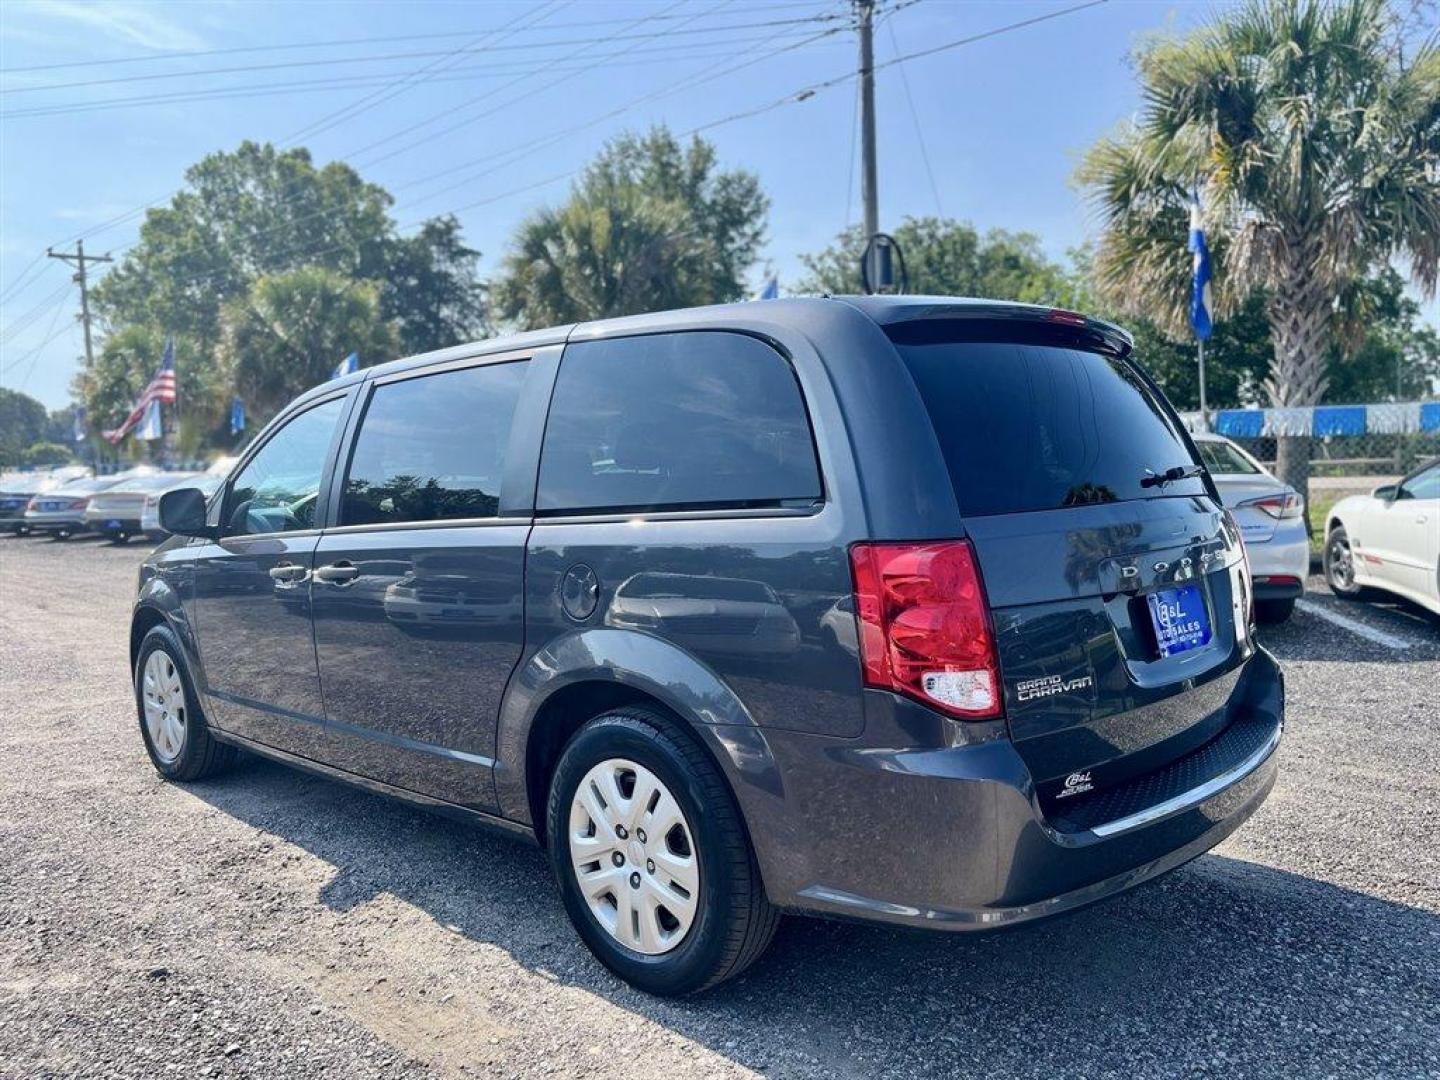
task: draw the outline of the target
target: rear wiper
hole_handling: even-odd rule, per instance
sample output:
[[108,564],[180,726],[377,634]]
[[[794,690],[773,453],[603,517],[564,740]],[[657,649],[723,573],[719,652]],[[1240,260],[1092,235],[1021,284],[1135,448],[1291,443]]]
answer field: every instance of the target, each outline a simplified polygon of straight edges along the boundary
[[1203,467],[1198,465],[1189,466],[1174,466],[1158,474],[1149,469],[1145,470],[1147,475],[1139,481],[1142,487],[1163,487],[1169,483],[1184,479],[1193,478],[1203,475],[1204,471]]

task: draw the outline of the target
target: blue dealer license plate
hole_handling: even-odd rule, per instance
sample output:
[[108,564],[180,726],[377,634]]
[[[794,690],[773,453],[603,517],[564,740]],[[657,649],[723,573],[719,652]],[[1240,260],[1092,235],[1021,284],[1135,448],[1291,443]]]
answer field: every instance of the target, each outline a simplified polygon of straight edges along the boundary
[[1163,589],[1147,595],[1147,601],[1159,651],[1162,658],[1205,645],[1211,638],[1211,630],[1202,594],[1199,585],[1192,584],[1173,589]]

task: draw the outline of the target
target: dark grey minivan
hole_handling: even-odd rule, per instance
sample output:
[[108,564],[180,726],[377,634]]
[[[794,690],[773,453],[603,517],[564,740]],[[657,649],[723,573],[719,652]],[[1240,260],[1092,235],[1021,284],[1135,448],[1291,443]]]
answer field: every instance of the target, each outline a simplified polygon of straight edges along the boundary
[[781,910],[956,930],[997,928],[1070,910],[1158,876],[1209,849],[1245,821],[1270,791],[1283,721],[1282,673],[1254,638],[1250,580],[1241,540],[1173,410],[1133,360],[1125,332],[1068,311],[942,298],[815,298],[687,310],[535,332],[390,363],[320,386],[291,404],[261,433],[214,498],[186,489],[164,495],[161,520],[175,536],[144,563],[130,637],[141,732],[156,769],[175,781],[209,777],[242,748],[517,833],[547,847],[568,914],[592,951],[620,976],[655,994],[694,992],[740,972],[766,948]]

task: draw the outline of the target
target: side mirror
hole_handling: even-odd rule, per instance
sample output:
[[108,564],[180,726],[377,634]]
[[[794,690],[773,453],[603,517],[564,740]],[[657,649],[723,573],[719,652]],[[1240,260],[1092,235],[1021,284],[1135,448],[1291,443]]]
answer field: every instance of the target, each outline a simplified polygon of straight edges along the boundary
[[1391,484],[1380,486],[1374,489],[1372,493],[1373,497],[1386,501],[1393,501],[1397,496],[1397,485]]
[[159,504],[159,516],[162,527],[171,534],[213,539],[218,536],[218,529],[207,523],[206,495],[199,488],[180,488],[162,493]]

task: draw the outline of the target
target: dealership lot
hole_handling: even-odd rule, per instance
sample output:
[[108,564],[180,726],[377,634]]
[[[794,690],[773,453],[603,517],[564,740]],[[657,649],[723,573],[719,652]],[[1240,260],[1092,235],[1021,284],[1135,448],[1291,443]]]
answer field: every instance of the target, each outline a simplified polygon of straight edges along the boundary
[[143,757],[124,657],[128,609],[142,547],[4,537],[0,542],[0,674],[8,701],[0,728],[0,1075],[422,1076],[915,1076],[1436,1075],[1440,1063],[1440,629],[1411,607],[1339,603],[1319,582],[1290,623],[1262,634],[1285,665],[1290,705],[1280,778],[1271,800],[1234,838],[1151,887],[1058,922],[986,937],[948,937],[798,920],[783,925],[773,951],[743,978],[703,997],[675,1002],[647,998],[607,974],[576,941],[537,850],[253,758],[219,781],[182,788],[162,784]]

